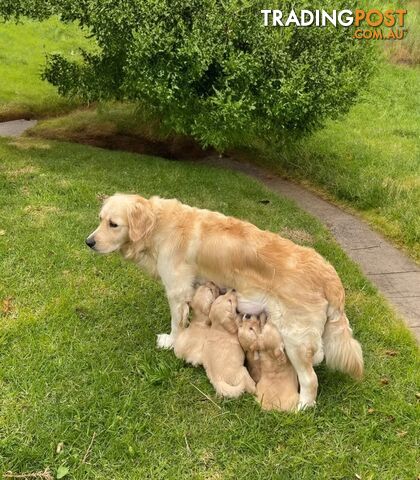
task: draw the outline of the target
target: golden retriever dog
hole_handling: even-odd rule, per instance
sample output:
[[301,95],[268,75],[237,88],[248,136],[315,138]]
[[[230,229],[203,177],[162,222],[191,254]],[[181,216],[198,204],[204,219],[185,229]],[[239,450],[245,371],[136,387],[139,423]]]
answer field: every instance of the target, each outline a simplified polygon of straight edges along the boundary
[[195,366],[202,364],[202,357],[203,347],[209,332],[211,323],[209,317],[210,309],[212,304],[219,294],[218,288],[212,283],[208,282],[207,284],[199,286],[196,291],[190,305],[193,311],[193,315],[190,324],[187,328],[180,328],[174,343],[174,352],[176,356]]
[[232,291],[228,291],[227,293],[218,297],[213,303],[210,310],[210,316],[211,326],[204,345],[202,357],[202,362],[208,377],[215,389],[218,395],[233,398],[239,397],[244,392],[255,393],[255,384],[244,365],[245,355],[243,350],[239,342],[237,332],[238,330],[236,309],[237,305],[236,294]]
[[179,326],[183,324],[188,316],[188,303],[193,297],[195,280],[200,279],[211,281],[217,285],[235,289],[238,295],[239,307],[249,301],[268,313],[271,321],[279,330],[283,338],[287,354],[298,375],[300,386],[300,408],[313,405],[316,399],[318,382],[313,366],[325,356],[327,365],[360,379],[363,373],[363,357],[360,345],[354,338],[344,310],[345,296],[342,284],[334,268],[313,249],[300,246],[269,231],[263,231],[251,224],[219,213],[187,206],[178,201],[154,197],[147,199],[137,195],[116,194],[105,201],[101,210],[99,227],[86,239],[87,246],[100,253],[120,251],[122,255],[161,280],[165,288],[171,312],[171,334],[158,336],[158,346],[172,348]]

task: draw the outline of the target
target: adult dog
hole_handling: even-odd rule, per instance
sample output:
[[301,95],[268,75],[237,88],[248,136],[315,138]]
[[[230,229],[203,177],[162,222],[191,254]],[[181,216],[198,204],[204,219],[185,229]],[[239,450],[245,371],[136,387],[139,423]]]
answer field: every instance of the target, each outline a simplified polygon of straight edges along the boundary
[[189,304],[194,292],[193,286],[197,279],[207,279],[217,285],[236,289],[240,301],[258,304],[269,314],[270,319],[280,331],[290,360],[297,373],[300,385],[299,408],[315,404],[318,382],[313,366],[325,357],[328,366],[345,372],[358,379],[363,375],[363,357],[360,345],[352,336],[352,331],[344,311],[344,288],[334,268],[312,249],[299,246],[273,233],[261,230],[249,223],[211,211],[190,207],[178,201],[154,197],[147,199],[137,195],[116,194],[105,201],[101,210],[99,227],[86,239],[87,245],[101,254],[117,251],[163,282],[169,302],[171,314],[171,334],[158,336],[158,346],[171,349],[179,325],[187,320]]

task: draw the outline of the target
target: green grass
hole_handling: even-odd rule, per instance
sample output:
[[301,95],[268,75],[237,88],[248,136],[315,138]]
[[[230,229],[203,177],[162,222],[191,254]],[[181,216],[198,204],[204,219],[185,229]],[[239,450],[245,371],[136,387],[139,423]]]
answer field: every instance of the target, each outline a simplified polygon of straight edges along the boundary
[[368,90],[345,118],[328,122],[325,128],[306,138],[264,155],[258,154],[252,159],[276,171],[315,187],[331,199],[356,210],[376,228],[406,250],[415,260],[420,261],[420,69],[382,63],[379,71]]
[[[68,479],[226,479],[249,478],[280,479],[415,479],[418,473],[418,429],[419,413],[415,395],[419,380],[418,350],[411,335],[333,241],[322,225],[255,182],[241,175],[207,167],[130,154],[111,152],[78,145],[34,139],[1,140],[0,147],[0,256],[1,263],[0,314],[0,472],[36,472],[49,467],[54,474],[61,465],[69,469]],[[169,311],[161,286],[117,255],[99,256],[85,248],[84,237],[96,227],[100,196],[117,191],[135,191],[147,196],[155,193],[244,218],[273,231],[297,232],[334,264],[343,280],[347,294],[347,313],[365,351],[366,376],[362,384],[317,366],[320,388],[317,408],[297,414],[263,413],[250,395],[234,401],[217,399],[203,371],[183,364],[170,352],[155,349],[156,334],[169,329]],[[64,445],[60,453],[55,452],[61,441]],[[197,388],[213,400],[209,401]]]
[[91,44],[76,25],[62,23],[56,18],[52,18],[42,22],[26,20],[22,23],[16,24],[12,22],[0,23],[0,120],[6,120],[25,117],[37,117],[66,112],[75,107],[77,102],[60,97],[54,87],[40,78],[46,59],[46,53],[61,53],[73,58],[78,56],[80,47],[88,48]]

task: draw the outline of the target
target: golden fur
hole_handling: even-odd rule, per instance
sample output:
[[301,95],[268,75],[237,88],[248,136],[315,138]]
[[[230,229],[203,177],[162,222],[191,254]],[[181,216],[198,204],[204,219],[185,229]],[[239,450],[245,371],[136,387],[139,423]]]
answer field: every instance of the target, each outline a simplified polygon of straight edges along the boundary
[[236,296],[234,292],[230,291],[223,295],[218,297],[213,303],[210,310],[210,316],[211,326],[204,343],[204,347],[202,353],[202,362],[208,377],[215,389],[218,395],[228,397],[235,398],[246,392],[255,393],[255,384],[244,365],[245,355],[243,350],[239,342],[237,334],[236,308],[237,304]]
[[193,315],[190,324],[187,328],[181,328],[176,336],[174,344],[174,352],[177,357],[185,360],[195,366],[202,364],[202,357],[203,347],[209,332],[211,323],[209,317],[209,315],[212,304],[219,294],[218,288],[210,282],[205,285],[199,286],[196,291],[190,305],[193,311]]
[[258,339],[261,332],[261,323],[259,318],[255,314],[246,319],[245,315],[239,319],[238,332],[238,339],[245,353],[246,361],[246,366],[253,380],[257,383],[261,377],[261,363],[258,351]]
[[353,337],[344,309],[344,289],[334,268],[312,249],[299,246],[273,233],[261,230],[247,222],[206,210],[202,210],[185,205],[176,200],[168,200],[157,197],[146,199],[136,195],[117,194],[107,199],[102,207],[100,225],[86,240],[98,252],[106,253],[119,250],[125,258],[130,259],[162,281],[165,287],[171,312],[171,334],[158,336],[158,343],[161,347],[172,348],[180,324],[184,323],[188,315],[188,302],[192,299],[194,281],[199,278],[211,281],[218,285],[236,289],[239,299],[248,299],[261,305],[261,309],[268,312],[271,320],[281,333],[288,356],[298,375],[300,386],[300,407],[314,405],[317,392],[317,378],[312,366],[325,356],[328,365],[358,378],[363,374],[363,358],[360,345]]

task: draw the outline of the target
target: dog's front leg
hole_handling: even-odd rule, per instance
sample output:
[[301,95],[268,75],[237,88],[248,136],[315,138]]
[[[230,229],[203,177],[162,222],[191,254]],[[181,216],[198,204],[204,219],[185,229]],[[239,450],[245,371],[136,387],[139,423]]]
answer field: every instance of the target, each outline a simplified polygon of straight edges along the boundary
[[157,343],[158,347],[168,349],[173,348],[174,342],[178,332],[180,325],[182,326],[186,324],[189,312],[189,307],[187,297],[184,301],[177,295],[176,297],[172,297],[168,295],[168,299],[171,313],[171,330],[170,334],[158,334]]
[[191,301],[194,291],[192,286],[195,277],[187,269],[179,268],[177,269],[171,269],[171,272],[177,272],[176,275],[172,274],[161,275],[162,280],[166,290],[166,293],[169,303],[171,315],[171,330],[170,334],[159,334],[157,342],[159,348],[172,348],[180,325],[185,327],[189,312],[189,307],[188,302]]

